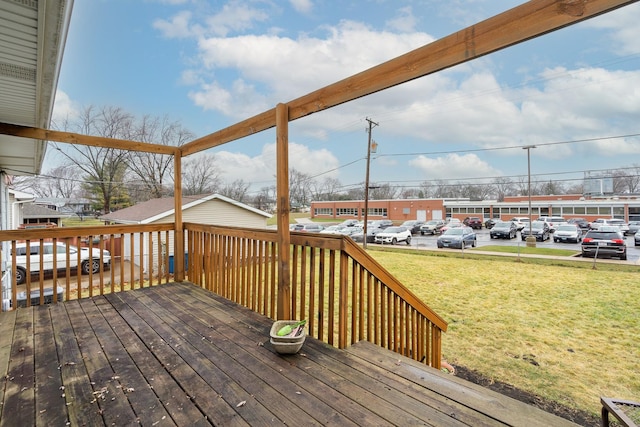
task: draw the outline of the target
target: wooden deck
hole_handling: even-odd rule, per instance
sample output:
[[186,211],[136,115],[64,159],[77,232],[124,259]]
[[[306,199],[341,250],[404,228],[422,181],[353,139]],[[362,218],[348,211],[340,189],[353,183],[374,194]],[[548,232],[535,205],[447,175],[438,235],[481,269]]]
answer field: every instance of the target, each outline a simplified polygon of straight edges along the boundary
[[283,357],[273,351],[268,338],[271,320],[190,284],[168,284],[144,289],[45,306],[26,308],[0,314],[0,367],[4,378],[0,393],[0,426],[58,425],[87,426],[108,425],[192,426],[203,425],[347,425],[520,426],[558,426],[574,424],[530,406],[439,371],[366,342],[360,342],[346,350],[339,350],[311,338],[307,339],[300,353]]

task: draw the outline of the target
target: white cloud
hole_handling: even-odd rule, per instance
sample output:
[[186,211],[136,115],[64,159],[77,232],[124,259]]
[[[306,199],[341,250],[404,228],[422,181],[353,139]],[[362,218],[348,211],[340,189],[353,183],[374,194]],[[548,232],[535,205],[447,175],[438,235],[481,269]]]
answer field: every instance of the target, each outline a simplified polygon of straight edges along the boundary
[[443,157],[431,158],[421,155],[409,161],[409,165],[419,170],[423,179],[452,179],[456,180],[461,179],[498,176],[502,173],[480,159],[474,154],[459,155],[454,153]]
[[397,16],[387,21],[386,25],[389,29],[400,32],[407,33],[415,30],[416,25],[417,21],[410,6],[408,6],[398,10]]
[[[222,72],[229,72],[244,80],[253,82],[265,96],[270,105],[287,101],[371,67],[379,63],[411,50],[432,40],[427,34],[417,33],[402,35],[376,32],[361,24],[349,21],[342,21],[338,27],[326,27],[327,38],[300,37],[296,40],[290,38],[273,35],[248,35],[235,37],[202,39],[199,44],[201,62],[204,67],[203,74],[216,70],[216,78],[221,79]],[[247,109],[237,103],[247,103],[241,96],[228,110],[219,110],[225,114],[235,118],[246,117],[238,115],[238,111]],[[204,86],[195,90],[204,105],[203,99],[209,96]],[[262,111],[259,102],[254,109],[254,114]],[[362,46],[376,46],[376,49],[363,49]],[[232,99],[236,99],[234,92]]]
[[267,13],[259,9],[253,8],[244,2],[236,0],[225,4],[219,13],[209,16],[206,21],[209,34],[213,34],[217,36],[225,36],[232,32],[237,32],[246,30],[252,28],[255,22],[265,22],[269,17]]
[[290,0],[290,2],[292,6],[296,11],[300,13],[307,14],[311,13],[311,12],[313,8],[313,2],[310,0]]
[[[216,166],[221,169],[222,177],[226,182],[231,182],[237,179],[242,179],[246,182],[261,183],[256,186],[264,186],[275,184],[276,166],[276,143],[264,144],[262,153],[252,157],[239,152],[223,151],[215,152]],[[338,167],[339,163],[338,159],[328,149],[312,150],[306,146],[294,143],[289,143],[289,167],[311,176],[317,175]],[[336,178],[338,173],[336,170],[320,177],[331,177]]]
[[61,125],[64,121],[68,120],[72,121],[77,118],[79,113],[79,109],[75,102],[72,101],[67,94],[63,91],[58,89],[56,92],[53,111],[53,120],[54,124]]
[[161,32],[164,37],[169,38],[188,38],[201,31],[194,31],[197,29],[191,26],[191,20],[192,14],[188,11],[181,11],[168,20],[159,19],[153,22],[153,27]]
[[583,24],[588,28],[593,28],[611,30],[611,38],[615,43],[613,47],[607,48],[621,55],[631,55],[640,53],[640,48],[638,44],[640,37],[640,26],[637,25],[640,20],[640,5],[632,4],[617,10],[588,21]]

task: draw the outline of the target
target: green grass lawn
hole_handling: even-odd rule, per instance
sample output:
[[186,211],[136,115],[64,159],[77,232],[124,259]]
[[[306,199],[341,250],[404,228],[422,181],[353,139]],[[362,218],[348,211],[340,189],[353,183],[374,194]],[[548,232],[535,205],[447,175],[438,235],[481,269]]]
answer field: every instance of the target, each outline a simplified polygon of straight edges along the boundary
[[589,263],[559,265],[540,263],[528,258],[523,261],[512,258],[470,257],[471,251],[465,251],[465,258],[458,252],[450,257],[427,251],[370,250],[371,254],[402,282],[445,319],[450,325],[442,340],[444,358],[450,363],[474,370],[494,380],[502,381],[572,408],[587,411],[597,416],[600,409],[599,396],[606,396],[637,400],[640,396],[640,376],[638,372],[640,353],[640,295],[638,285],[640,268],[636,267],[624,269],[593,269]]

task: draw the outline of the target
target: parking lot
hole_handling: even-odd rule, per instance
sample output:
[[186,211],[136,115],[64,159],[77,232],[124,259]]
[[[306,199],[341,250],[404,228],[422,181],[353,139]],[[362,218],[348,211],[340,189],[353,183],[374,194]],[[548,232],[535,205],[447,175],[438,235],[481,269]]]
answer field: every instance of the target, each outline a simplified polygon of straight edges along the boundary
[[[526,246],[526,242],[522,241],[519,232],[516,238],[510,240],[504,239],[490,239],[489,230],[483,227],[481,230],[476,230],[477,240],[477,247],[490,246]],[[430,248],[437,249],[436,245],[437,235],[433,236],[429,235],[421,236],[419,233],[414,235],[411,241],[411,247],[419,248]],[[552,248],[574,250],[578,255],[581,251],[580,244],[570,243],[554,243],[552,237],[544,242],[536,241],[536,247]],[[640,247],[634,247],[634,235],[626,236],[628,263],[640,263]],[[439,249],[442,250],[456,250],[454,249]]]

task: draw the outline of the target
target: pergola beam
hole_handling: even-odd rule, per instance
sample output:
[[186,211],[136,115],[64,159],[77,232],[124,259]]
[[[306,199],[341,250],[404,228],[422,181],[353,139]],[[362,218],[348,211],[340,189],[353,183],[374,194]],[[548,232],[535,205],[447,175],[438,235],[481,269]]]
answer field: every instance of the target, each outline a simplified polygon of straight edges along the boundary
[[83,135],[81,134],[29,127],[0,122],[0,135],[7,135],[19,137],[80,145],[111,148],[132,151],[160,154],[173,155],[179,154],[179,147],[162,145],[142,142],[104,137]]

